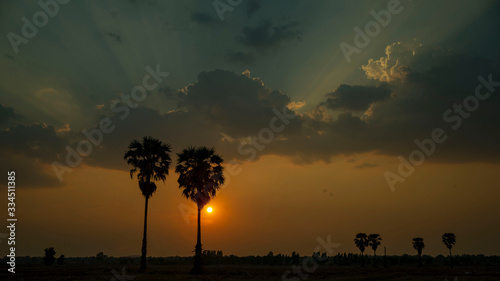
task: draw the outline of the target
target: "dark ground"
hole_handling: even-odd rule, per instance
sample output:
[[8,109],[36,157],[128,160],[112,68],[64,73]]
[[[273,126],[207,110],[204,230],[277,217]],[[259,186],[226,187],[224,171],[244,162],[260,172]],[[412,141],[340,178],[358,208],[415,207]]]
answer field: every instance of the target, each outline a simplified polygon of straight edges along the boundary
[[[189,275],[190,266],[156,265],[149,265],[147,274],[138,273],[138,265],[129,265],[125,267],[125,274],[122,273],[123,265],[77,265],[69,264],[61,266],[54,265],[49,267],[41,265],[16,266],[16,274],[8,273],[5,266],[0,274],[0,280],[15,280],[38,281],[46,280],[69,281],[95,281],[162,280],[205,280],[282,280],[283,272],[291,270],[291,266],[267,266],[245,265],[220,265],[204,266],[205,274],[198,276]],[[463,266],[452,268],[446,266],[404,267],[375,268],[368,266],[363,268],[358,266],[320,266],[305,279],[301,279],[296,275],[289,275],[287,280],[336,280],[340,281],[347,280],[410,280],[421,281],[428,280],[445,281],[463,281],[500,280],[500,267],[496,266],[468,267]]]

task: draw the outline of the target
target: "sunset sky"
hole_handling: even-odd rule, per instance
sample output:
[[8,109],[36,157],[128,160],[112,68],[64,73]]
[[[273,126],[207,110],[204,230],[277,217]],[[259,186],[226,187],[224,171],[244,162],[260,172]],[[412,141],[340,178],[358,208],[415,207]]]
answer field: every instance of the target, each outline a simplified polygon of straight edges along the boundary
[[[202,241],[204,249],[239,255],[292,254],[310,255],[318,244],[317,237],[340,244],[336,252],[357,252],[352,239],[358,232],[379,233],[388,254],[417,254],[410,244],[413,237],[424,237],[426,255],[448,254],[440,236],[445,232],[454,232],[458,240],[453,253],[499,255],[500,214],[500,108],[500,1],[394,1],[244,1],[232,7],[227,1],[75,1],[50,7],[52,15],[34,31],[22,26],[44,19],[33,16],[44,9],[35,1],[0,1],[0,106],[0,171],[4,174],[1,189],[7,209],[7,171],[16,171],[17,255],[41,256],[47,246],[66,256],[92,256],[100,252],[113,256],[140,255],[145,201],[123,158],[130,140],[151,136],[170,144],[175,167],[176,154],[189,145],[213,146],[225,161],[227,183],[210,204],[213,213],[202,212]],[[192,255],[196,239],[195,204],[183,198],[173,169],[149,202],[148,231],[148,256]],[[381,26],[375,16],[391,14]],[[409,170],[402,162],[420,162]],[[427,143],[428,156],[416,143]],[[6,241],[0,237],[2,253],[6,253]],[[2,210],[0,218],[5,224],[7,213]],[[80,162],[74,156],[86,150]],[[352,46],[347,55],[342,46]]]

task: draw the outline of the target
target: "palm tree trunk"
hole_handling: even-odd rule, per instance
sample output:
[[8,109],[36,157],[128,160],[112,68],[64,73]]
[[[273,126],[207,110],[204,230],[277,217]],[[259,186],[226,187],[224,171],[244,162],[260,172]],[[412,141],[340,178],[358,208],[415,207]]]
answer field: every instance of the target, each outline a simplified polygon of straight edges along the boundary
[[449,253],[451,266],[453,267],[453,261],[452,257],[451,248],[449,248]]
[[364,261],[363,252],[361,252],[361,266],[364,267]]
[[386,267],[387,266],[386,259],[386,248],[384,245],[384,253],[383,262],[383,266]]
[[377,265],[377,261],[376,250],[374,250],[374,264],[375,268]]
[[147,244],[147,222],[148,202],[149,197],[146,197],[145,202],[145,206],[144,225],[143,236],[141,254],[142,252],[141,261],[140,272],[145,272],[146,270],[146,264]]
[[197,234],[197,243],[195,247],[195,255],[194,266],[191,273],[198,274],[202,273],[202,267],[201,269],[202,259],[202,254],[201,233],[201,224],[200,215],[201,209],[199,205],[198,208],[198,217],[197,221],[198,225]]
[[419,266],[422,266],[422,260],[421,255],[421,251],[418,252],[419,258]]

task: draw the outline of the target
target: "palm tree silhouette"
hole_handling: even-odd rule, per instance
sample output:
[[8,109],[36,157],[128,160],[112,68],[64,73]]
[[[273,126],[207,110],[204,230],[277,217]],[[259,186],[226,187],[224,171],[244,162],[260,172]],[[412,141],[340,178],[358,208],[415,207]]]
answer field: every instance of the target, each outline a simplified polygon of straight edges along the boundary
[[422,266],[422,258],[421,260],[422,251],[425,247],[425,245],[423,239],[424,238],[416,237],[418,238],[413,238],[413,248],[417,250],[418,251],[419,259],[419,265]]
[[180,153],[177,154],[178,158],[175,172],[179,174],[178,182],[179,188],[183,189],[182,194],[185,198],[190,199],[196,203],[198,208],[197,225],[198,223],[197,236],[197,243],[195,247],[195,258],[192,273],[197,274],[202,273],[201,263],[202,251],[201,236],[200,217],[200,213],[204,206],[209,202],[211,198],[215,197],[217,190],[224,184],[223,169],[222,165],[223,160],[219,155],[215,154],[215,148],[199,147],[191,147],[185,149]]
[[369,234],[367,239],[368,241],[368,245],[373,249],[374,253],[374,264],[376,267],[376,251],[378,247],[381,243],[380,241],[382,240],[379,234]]
[[133,166],[134,168],[129,171],[131,179],[136,172],[140,190],[145,199],[144,227],[141,254],[142,252],[140,271],[145,273],[146,267],[147,241],[147,221],[148,201],[155,191],[156,191],[157,187],[154,181],[162,180],[164,182],[168,173],[171,162],[170,153],[171,149],[169,144],[163,143],[159,140],[151,137],[144,137],[141,142],[134,140],[130,143],[124,157],[128,164]]
[[450,261],[452,266],[453,266],[453,263],[451,250],[453,246],[454,246],[456,241],[456,237],[454,233],[444,233],[442,236],[442,240],[443,242],[449,250]]
[[365,249],[368,245],[367,235],[364,233],[358,233],[355,238],[354,240],[356,247],[358,247],[361,252],[362,264],[363,267],[364,265],[364,261],[363,254],[365,250]]

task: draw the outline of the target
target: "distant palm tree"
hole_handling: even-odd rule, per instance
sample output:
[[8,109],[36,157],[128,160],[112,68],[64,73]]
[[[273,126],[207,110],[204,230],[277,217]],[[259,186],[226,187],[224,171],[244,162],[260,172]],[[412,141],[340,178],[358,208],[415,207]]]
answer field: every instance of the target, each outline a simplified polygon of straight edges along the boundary
[[453,265],[452,255],[451,250],[454,245],[455,245],[456,241],[456,237],[454,233],[444,233],[442,236],[442,240],[443,242],[449,250],[449,253],[451,265]]
[[355,238],[354,240],[356,247],[358,247],[361,252],[362,264],[363,267],[364,265],[364,261],[363,254],[365,250],[368,245],[367,235],[364,233],[358,233]]
[[142,252],[140,271],[145,273],[146,267],[147,241],[147,221],[148,201],[155,191],[156,191],[157,187],[154,181],[162,180],[164,182],[168,174],[171,161],[170,155],[171,149],[169,144],[163,144],[160,140],[149,137],[144,137],[141,142],[134,140],[130,143],[124,157],[128,164],[133,166],[134,168],[130,170],[130,177],[133,178],[133,174],[137,173],[138,184],[143,196],[145,197],[145,204],[144,225],[142,247],[141,254]]
[[224,184],[223,169],[222,165],[223,160],[219,155],[215,154],[215,148],[199,147],[190,147],[177,154],[178,158],[175,172],[179,174],[178,182],[179,188],[183,189],[182,194],[185,198],[190,199],[196,203],[198,208],[198,213],[197,222],[198,226],[197,235],[197,243],[195,247],[195,258],[192,273],[197,274],[202,273],[201,263],[202,253],[201,234],[200,213],[204,206],[209,202],[211,198],[215,197],[217,190]]
[[417,250],[418,251],[419,259],[419,265],[422,266],[422,258],[421,260],[422,251],[425,247],[425,245],[423,239],[424,238],[416,237],[418,238],[413,238],[413,248]]
[[380,241],[382,240],[379,234],[369,234],[367,240],[368,240],[368,244],[372,249],[374,252],[374,264],[376,267],[376,251],[378,247],[381,243]]

